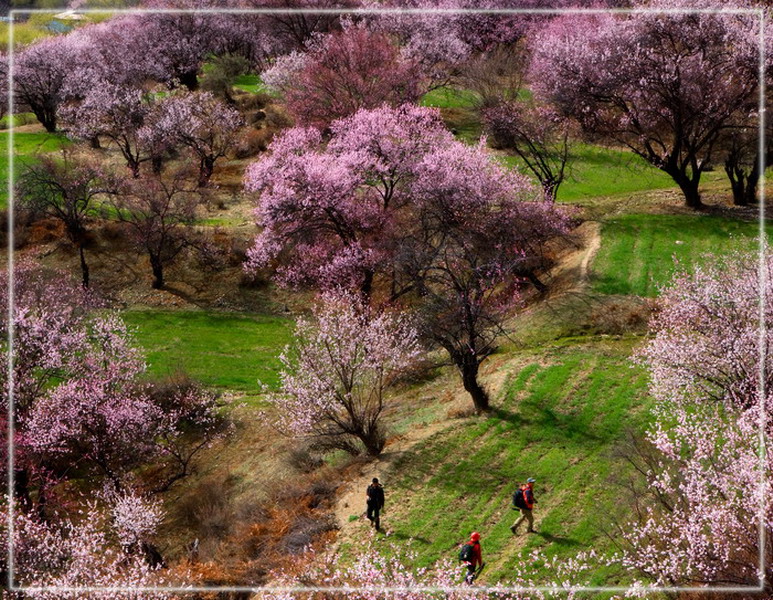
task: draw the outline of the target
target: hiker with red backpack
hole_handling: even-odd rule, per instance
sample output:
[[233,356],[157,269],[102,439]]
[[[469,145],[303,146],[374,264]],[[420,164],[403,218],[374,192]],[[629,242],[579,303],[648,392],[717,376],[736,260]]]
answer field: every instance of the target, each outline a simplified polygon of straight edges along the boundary
[[537,502],[534,496],[533,490],[534,478],[529,478],[526,483],[517,489],[513,497],[513,508],[519,510],[521,515],[510,528],[511,532],[515,535],[520,525],[524,520],[528,520],[528,527],[527,532],[531,533],[535,533],[534,527],[534,520],[532,512],[534,504]]
[[480,573],[484,566],[482,559],[480,540],[480,534],[477,532],[473,532],[470,537],[470,540],[461,547],[459,555],[459,560],[463,562],[467,568],[467,574],[464,581],[469,585],[472,585],[475,579]]

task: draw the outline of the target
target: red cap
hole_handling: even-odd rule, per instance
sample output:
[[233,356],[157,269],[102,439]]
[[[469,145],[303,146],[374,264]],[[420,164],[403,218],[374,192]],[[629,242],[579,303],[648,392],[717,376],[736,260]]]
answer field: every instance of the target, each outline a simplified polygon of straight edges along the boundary
[[481,536],[480,535],[478,532],[473,532],[470,537],[470,540],[474,542],[479,541]]

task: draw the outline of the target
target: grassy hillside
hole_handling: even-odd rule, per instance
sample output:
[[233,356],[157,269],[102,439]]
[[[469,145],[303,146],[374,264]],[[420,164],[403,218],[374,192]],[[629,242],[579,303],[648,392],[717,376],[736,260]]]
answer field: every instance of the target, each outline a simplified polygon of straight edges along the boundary
[[[36,154],[55,151],[60,149],[62,145],[68,143],[67,138],[62,135],[43,132],[18,132],[14,132],[15,164],[17,175],[25,162],[30,161],[32,156]],[[9,177],[8,146],[9,135],[7,131],[0,131],[0,181],[7,182]],[[0,190],[0,208],[7,206],[8,196],[6,185],[1,185]]]
[[150,374],[164,376],[183,370],[206,385],[219,389],[241,392],[249,396],[256,396],[261,392],[260,381],[272,388],[277,387],[280,364],[278,358],[284,346],[291,341],[293,321],[285,317],[208,312],[139,310],[124,312],[124,320],[135,329],[137,343],[146,350]]
[[[442,558],[455,559],[458,546],[473,529],[481,532],[487,569],[481,583],[493,583],[507,578],[514,565],[538,547],[548,555],[570,556],[583,549],[607,550],[608,544],[601,531],[607,516],[615,511],[620,492],[608,479],[622,470],[622,463],[611,456],[614,449],[624,438],[627,430],[640,431],[644,428],[648,403],[645,372],[630,365],[629,358],[636,339],[570,341],[532,351],[502,368],[507,378],[491,416],[469,418],[439,433],[399,459],[393,471],[383,475],[387,492],[387,508],[384,522],[393,538],[412,541],[418,564],[425,567]],[[509,507],[515,486],[529,477],[537,478],[536,534],[512,535],[509,528],[518,514]],[[610,583],[616,576],[607,571],[596,574],[595,583]]]
[[[670,189],[676,187],[671,177],[650,165],[641,158],[629,151],[588,144],[577,144],[572,148],[571,156],[566,168],[565,179],[558,190],[558,201],[582,204],[584,199],[605,196],[624,196],[628,194],[650,190]],[[501,159],[509,166],[516,168],[529,177],[533,177],[517,156],[505,156]]]
[[[675,258],[683,268],[688,268],[708,253],[714,253],[740,248],[752,248],[756,246],[759,227],[759,223],[706,214],[680,215],[627,214],[605,220],[602,225],[602,245],[592,265],[593,290],[599,293],[647,296],[657,296],[658,287],[668,282],[675,271]],[[773,230],[769,224],[768,234]]]

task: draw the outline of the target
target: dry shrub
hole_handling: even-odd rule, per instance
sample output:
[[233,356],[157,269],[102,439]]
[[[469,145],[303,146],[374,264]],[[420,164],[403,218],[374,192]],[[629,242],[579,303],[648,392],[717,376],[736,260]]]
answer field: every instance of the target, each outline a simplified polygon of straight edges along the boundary
[[243,113],[262,109],[272,102],[273,98],[268,94],[261,92],[254,93],[241,91],[234,91],[233,96],[235,102],[239,110]]
[[200,553],[205,557],[213,555],[216,551],[218,544],[230,534],[235,520],[235,511],[230,499],[228,482],[221,479],[211,479],[201,483],[190,493],[181,499],[178,505],[178,513],[183,524],[191,531],[191,535],[201,541]]
[[109,221],[104,223],[100,230],[101,238],[108,243],[115,244],[126,240],[126,233],[127,233],[125,224],[117,221]]
[[266,117],[266,112],[263,110],[257,110],[255,111],[250,111],[243,115],[246,122],[253,126],[255,129],[259,129],[263,128]]
[[311,516],[302,514],[295,518],[290,528],[281,539],[277,547],[278,551],[286,554],[297,555],[303,553],[312,543],[319,535],[337,529],[332,515],[325,515],[325,519],[318,516]]
[[243,132],[238,141],[234,149],[234,156],[239,159],[243,159],[254,156],[266,150],[273,136],[273,131],[266,128],[257,130],[255,129],[248,129]]
[[622,302],[614,302],[604,303],[592,312],[589,319],[589,327],[593,332],[603,334],[620,335],[633,332],[641,332],[646,330],[652,311],[652,304],[644,300],[638,302],[629,300]]
[[[64,239],[65,235],[64,225],[61,221],[53,219],[44,219],[33,222],[27,229],[28,233],[27,243],[34,245],[39,244],[44,244]],[[3,230],[7,230],[7,214],[3,223]]]
[[259,290],[268,286],[271,279],[270,275],[267,271],[261,270],[257,272],[252,272],[242,271],[239,283],[239,288]]
[[437,366],[437,362],[425,354],[418,358],[407,368],[400,373],[396,381],[396,385],[404,384],[415,385],[429,382],[437,376],[438,372]]
[[284,129],[293,125],[293,119],[282,109],[275,105],[270,105],[265,108],[266,117],[265,121],[267,127],[276,130]]
[[204,546],[210,549],[209,555],[201,556],[203,562],[189,561],[184,564],[199,585],[263,585],[270,570],[285,569],[290,563],[299,567],[306,562],[305,550],[330,541],[337,527],[331,509],[337,487],[330,471],[309,476],[301,476],[291,481],[277,481],[264,501],[244,500],[238,507],[229,502],[229,482],[213,480],[200,485],[181,504],[181,513],[201,541],[200,553]]
[[247,251],[253,244],[253,239],[246,239],[242,237],[232,237],[230,241],[230,249],[231,255],[230,259],[234,267],[243,265],[247,258]]
[[293,468],[302,473],[311,473],[321,467],[324,463],[320,455],[312,451],[308,445],[303,444],[290,449],[288,457],[288,462]]
[[450,408],[447,412],[447,418],[452,419],[466,419],[476,415],[477,411],[473,405],[465,405],[461,406],[457,405]]

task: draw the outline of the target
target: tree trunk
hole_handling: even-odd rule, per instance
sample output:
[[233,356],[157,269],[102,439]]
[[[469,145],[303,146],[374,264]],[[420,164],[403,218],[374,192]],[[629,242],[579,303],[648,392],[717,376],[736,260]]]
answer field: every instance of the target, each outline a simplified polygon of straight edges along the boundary
[[200,162],[200,170],[198,183],[198,187],[206,187],[213,173],[215,159],[211,157],[203,157]]
[[730,183],[732,192],[734,205],[743,205],[745,200],[745,187],[743,179],[743,173],[739,173],[726,165],[725,169]]
[[151,158],[151,162],[152,170],[153,174],[157,175],[161,174],[163,165],[163,158],[160,156],[155,156],[155,155]]
[[747,179],[747,183],[744,195],[744,205],[748,205],[757,201],[757,193],[759,178],[759,168],[755,165],[754,169]]
[[140,546],[140,550],[146,562],[151,568],[156,569],[166,567],[166,563],[162,555],[156,546],[148,542],[142,542]]
[[[746,185],[743,191],[743,197],[741,200],[740,205],[747,205],[753,203],[757,198],[757,188],[760,174],[759,171],[759,164],[758,160],[755,160],[754,166],[746,178]],[[740,204],[737,201],[736,204]]]
[[691,179],[686,176],[675,177],[676,182],[679,186],[684,195],[685,201],[685,205],[696,210],[702,208],[703,206],[700,193],[698,188],[699,180],[698,178]]
[[367,307],[370,303],[372,293],[374,274],[372,270],[369,269],[365,271],[363,282],[360,287],[360,292],[361,298],[363,302]]
[[747,174],[743,165],[739,164],[739,158],[733,154],[730,154],[725,161],[724,168],[730,182],[733,198],[734,205],[739,206],[746,206],[756,198],[756,190],[759,177],[757,162],[756,160],[750,172]]
[[81,272],[82,270],[82,284],[84,288],[89,288],[89,268],[85,259],[84,243],[82,242],[78,244],[79,249]]
[[152,289],[162,289],[164,285],[163,266],[162,262],[159,260],[151,257],[151,266],[154,277],[152,284]]
[[541,182],[543,190],[543,199],[548,202],[554,203],[556,198],[558,189],[561,182],[554,179],[547,179]]
[[199,85],[198,78],[198,74],[197,70],[193,70],[180,74],[179,79],[181,84],[183,85],[191,91],[196,91]]
[[480,413],[490,410],[490,404],[488,395],[479,383],[477,379],[479,365],[475,356],[468,359],[463,359],[461,365],[457,365],[461,372],[464,388],[470,395],[473,401],[476,411]]
[[44,127],[48,133],[55,133],[57,123],[56,116],[56,112],[48,110],[45,108],[30,107],[38,120]]
[[529,269],[522,274],[531,282],[541,295],[546,293],[548,288],[536,275],[533,270]]
[[30,510],[32,506],[32,501],[29,486],[29,472],[25,469],[16,468],[14,472],[14,495],[21,508],[26,511]]
[[368,454],[375,457],[380,455],[385,445],[386,440],[376,420],[374,419],[369,426],[364,426],[357,436],[363,444]]
[[140,165],[139,161],[129,159],[127,162],[127,165],[131,173],[133,178],[139,178],[140,174]]

